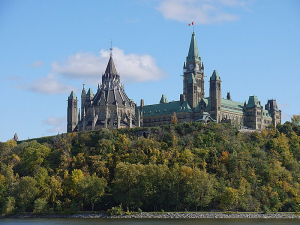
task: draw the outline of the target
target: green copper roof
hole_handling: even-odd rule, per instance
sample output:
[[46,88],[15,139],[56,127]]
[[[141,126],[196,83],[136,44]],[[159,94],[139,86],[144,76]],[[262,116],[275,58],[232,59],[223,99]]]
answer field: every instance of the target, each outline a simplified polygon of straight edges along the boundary
[[216,70],[214,70],[210,79],[213,80],[220,80],[220,78]]
[[[142,112],[144,117],[150,116],[163,115],[169,115],[174,113],[174,112],[178,113],[183,112],[193,112],[190,106],[187,101],[184,101],[181,106],[180,103],[180,101],[174,101],[167,103],[163,104],[145,105],[143,108],[143,112]],[[140,107],[136,107],[136,109],[140,109]]]
[[247,102],[247,107],[255,107],[253,106],[257,107],[260,107],[261,106],[259,101],[258,100],[257,96],[249,96],[248,103]]
[[195,77],[193,73],[191,73],[188,80],[188,83],[196,83]]
[[91,88],[89,88],[87,94],[88,99],[89,98],[93,98],[94,96],[93,92]]
[[210,110],[210,104],[209,97],[208,97],[201,99],[195,108],[195,111],[199,111],[200,109],[200,105],[201,101],[204,101],[206,106],[205,110]]
[[238,102],[226,99],[221,99],[221,109],[224,110],[234,112],[243,113],[243,106],[244,104],[240,102]]
[[199,55],[197,44],[196,40],[195,33],[193,32],[191,40],[188,54],[187,59],[186,61],[188,62],[199,61],[200,63],[201,59]]
[[160,104],[167,103],[168,103],[168,102],[166,97],[163,93],[162,96],[160,100]]
[[263,110],[263,117],[266,118],[271,118],[272,120],[271,113],[269,111],[265,110]]
[[69,95],[68,99],[77,99],[76,95],[75,95],[74,91],[71,91],[70,96]]

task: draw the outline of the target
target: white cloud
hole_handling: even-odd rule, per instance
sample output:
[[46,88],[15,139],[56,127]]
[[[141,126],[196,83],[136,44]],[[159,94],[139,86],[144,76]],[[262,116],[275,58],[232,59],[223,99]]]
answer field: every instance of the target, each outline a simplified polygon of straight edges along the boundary
[[48,129],[47,128],[47,132],[52,133],[66,133],[67,122],[66,124],[67,119],[66,116],[62,117],[59,117],[51,116],[49,117],[43,121],[46,124],[52,127]]
[[233,21],[240,19],[240,15],[226,12],[228,10],[232,11],[233,8],[242,7],[246,7],[247,2],[242,0],[163,0],[157,8],[163,15],[167,19],[175,20],[177,21],[189,23],[193,21],[197,24],[212,24]]
[[38,60],[33,63],[31,65],[32,68],[37,68],[43,66],[44,62]]
[[[62,82],[60,78],[62,76],[71,79],[78,79],[87,84],[93,84],[95,85],[101,83],[102,75],[105,71],[109,59],[110,53],[109,51],[101,50],[98,56],[89,52],[85,53],[83,52],[79,52],[74,55],[70,55],[65,62],[59,62],[55,61],[51,64],[52,70],[48,76],[35,80],[29,83],[16,86],[17,88],[43,94],[68,94],[72,91],[79,92],[78,88],[72,86]],[[161,79],[167,76],[167,73],[162,69],[158,67],[155,59],[150,55],[145,54],[141,55],[133,54],[125,54],[123,50],[114,47],[113,53],[113,57],[116,68],[120,75],[122,83],[133,82],[138,82],[153,81]]]
[[70,85],[65,84],[59,81],[57,77],[58,76],[52,75],[54,74],[49,74],[48,76],[34,81],[33,83],[29,83],[24,85],[19,86],[19,88],[28,90],[30,91],[39,93],[44,94],[61,94],[70,93],[72,90],[77,91],[78,91],[78,89]]
[[[88,83],[93,83],[95,84],[100,83],[102,75],[105,71],[109,59],[110,51],[101,50],[99,56],[89,53],[79,52],[74,55],[70,55],[66,61],[62,63],[56,61],[52,63],[52,69],[54,73],[60,74],[69,78],[74,79],[80,79]],[[125,83],[130,82],[141,82],[157,80],[161,79],[167,76],[167,73],[162,69],[158,67],[155,59],[151,55],[125,54],[123,50],[115,47],[113,51],[113,59],[117,70],[121,77],[121,81]]]

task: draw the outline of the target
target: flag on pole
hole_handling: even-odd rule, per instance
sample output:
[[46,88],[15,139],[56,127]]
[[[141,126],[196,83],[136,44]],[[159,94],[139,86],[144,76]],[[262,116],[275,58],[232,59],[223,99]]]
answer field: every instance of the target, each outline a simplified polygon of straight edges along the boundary
[[189,22],[188,26],[194,25],[194,21],[190,23]]

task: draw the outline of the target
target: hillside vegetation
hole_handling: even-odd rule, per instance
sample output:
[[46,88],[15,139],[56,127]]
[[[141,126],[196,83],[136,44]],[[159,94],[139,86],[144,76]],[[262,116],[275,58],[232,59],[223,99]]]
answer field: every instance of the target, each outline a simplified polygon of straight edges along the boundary
[[[272,127],[259,133],[240,133],[234,128],[226,124],[211,123],[207,125],[199,123],[189,123],[164,126],[156,128],[141,128],[112,130],[104,129],[97,131],[64,134],[16,143],[13,139],[0,144],[0,200],[1,214],[11,214],[23,212],[46,213],[73,213],[79,210],[107,210],[112,208],[133,211],[203,211],[207,210],[240,211],[262,211],[266,212],[289,211],[300,211],[300,126],[287,122],[276,128]],[[143,135],[143,131],[150,135]]]

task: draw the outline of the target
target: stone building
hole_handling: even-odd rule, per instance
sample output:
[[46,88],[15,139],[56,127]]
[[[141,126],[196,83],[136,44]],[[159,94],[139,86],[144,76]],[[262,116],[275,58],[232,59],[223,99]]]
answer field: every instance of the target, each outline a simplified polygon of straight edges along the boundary
[[221,79],[216,70],[213,71],[209,81],[209,96],[205,98],[204,75],[204,66],[199,55],[195,34],[193,31],[187,58],[183,66],[183,94],[180,95],[180,100],[176,101],[168,102],[166,96],[163,94],[159,104],[145,105],[143,100],[141,100],[142,104],[136,108],[136,112],[142,120],[141,124],[146,127],[163,125],[171,123],[172,116],[175,111],[179,123],[196,121],[203,122],[228,122],[238,126],[257,130],[261,130],[272,124],[275,126],[281,122],[281,112],[278,108],[276,100],[272,99],[268,101],[264,108],[258,100],[257,96],[249,96],[248,101],[244,103],[233,101],[229,92],[224,100],[221,96]]
[[68,98],[67,121],[67,132],[91,130],[97,130],[103,128],[130,128],[135,126],[139,126],[139,121],[135,114],[135,103],[130,99],[128,97],[125,92],[124,87],[120,82],[120,76],[117,71],[113,61],[112,52],[111,52],[109,61],[104,74],[102,76],[102,83],[98,85],[98,89],[95,95],[90,87],[86,93],[84,84],[81,95],[81,113],[79,112],[77,117],[78,108],[77,110],[77,98],[73,90]]
[[170,124],[175,113],[178,123],[189,122],[225,122],[233,124],[237,126],[258,130],[262,130],[272,124],[275,126],[281,122],[281,113],[274,98],[268,101],[264,108],[256,96],[249,96],[248,101],[243,103],[232,100],[228,91],[226,98],[222,98],[221,86],[221,78],[215,69],[209,79],[209,96],[205,98],[204,75],[204,65],[199,54],[195,34],[193,31],[187,57],[183,67],[183,92],[180,96],[180,100],[169,102],[164,94],[158,104],[148,105],[144,105],[144,100],[142,99],[138,108],[133,101],[128,98],[124,90],[124,86],[120,82],[120,77],[115,67],[111,53],[109,61],[105,72],[102,76],[102,84],[98,85],[97,93],[94,95],[92,89],[89,88],[87,93],[83,84],[81,98],[81,114],[77,107],[77,98],[73,90],[68,98],[67,132],[77,131],[92,130],[103,128],[130,128],[136,126],[149,127]]

